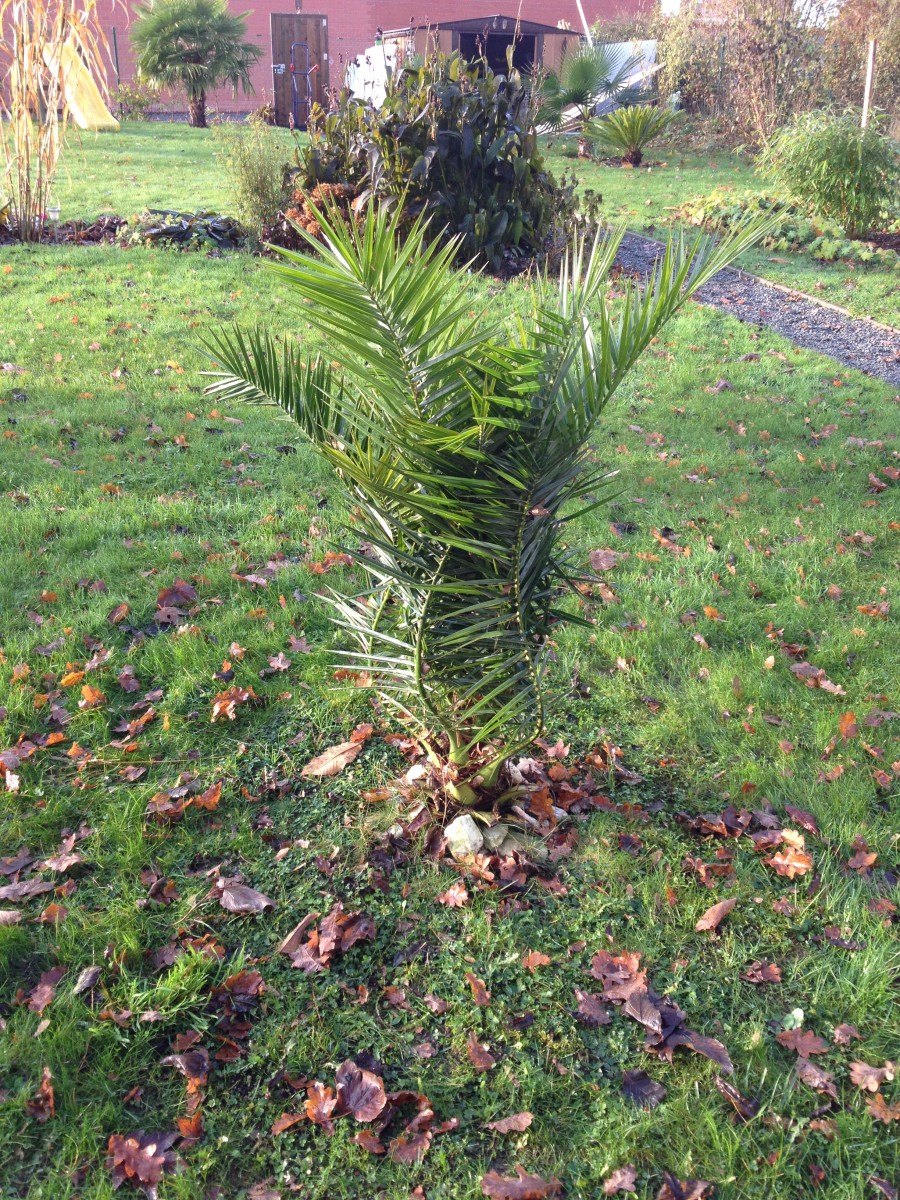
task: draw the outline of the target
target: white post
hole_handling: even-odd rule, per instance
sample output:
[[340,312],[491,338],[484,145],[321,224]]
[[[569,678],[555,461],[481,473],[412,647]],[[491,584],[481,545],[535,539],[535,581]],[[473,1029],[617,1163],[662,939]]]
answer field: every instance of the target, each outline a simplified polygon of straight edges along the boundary
[[877,44],[875,39],[870,39],[868,46],[868,53],[866,77],[863,101],[861,127],[866,128],[868,124],[872,90],[874,70],[876,47]]
[[576,4],[585,34],[589,45],[593,46],[593,40],[589,26],[587,21],[582,3],[582,0],[576,0]]

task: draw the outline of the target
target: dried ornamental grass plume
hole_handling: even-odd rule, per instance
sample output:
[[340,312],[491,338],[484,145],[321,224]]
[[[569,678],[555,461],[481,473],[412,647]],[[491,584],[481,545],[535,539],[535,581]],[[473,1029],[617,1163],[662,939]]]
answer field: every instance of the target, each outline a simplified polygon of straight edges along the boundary
[[97,0],[0,0],[0,141],[0,204],[8,196],[7,217],[21,241],[38,241],[43,231],[67,126],[72,115],[66,88],[66,64],[80,59],[81,69],[91,74],[105,91],[105,37],[96,16]]

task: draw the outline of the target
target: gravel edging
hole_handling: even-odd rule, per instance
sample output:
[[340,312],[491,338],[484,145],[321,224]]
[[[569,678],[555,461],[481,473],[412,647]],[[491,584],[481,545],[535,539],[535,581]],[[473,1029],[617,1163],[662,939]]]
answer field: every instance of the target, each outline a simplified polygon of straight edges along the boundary
[[[696,301],[725,312],[742,322],[771,328],[801,347],[829,356],[845,366],[854,368],[892,385],[900,386],[900,329],[894,331],[869,319],[845,315],[800,293],[791,292],[729,267],[717,275],[695,294]],[[626,273],[649,274],[664,247],[662,243],[636,234],[626,233],[617,253],[616,264]]]

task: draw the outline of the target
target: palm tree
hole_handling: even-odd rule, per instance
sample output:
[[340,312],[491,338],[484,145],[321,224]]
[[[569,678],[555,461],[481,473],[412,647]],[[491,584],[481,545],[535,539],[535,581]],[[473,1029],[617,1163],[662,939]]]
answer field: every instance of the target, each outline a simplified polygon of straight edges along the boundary
[[136,6],[138,19],[130,35],[136,54],[139,73],[156,85],[184,89],[187,93],[190,126],[206,128],[206,92],[228,82],[236,93],[239,84],[246,94],[253,93],[249,72],[263,52],[258,46],[242,40],[246,34],[246,14],[231,14],[227,0],[149,0]]
[[584,135],[585,128],[599,103],[606,99],[616,104],[634,104],[641,98],[641,89],[628,82],[640,64],[640,59],[632,56],[620,60],[611,47],[600,43],[591,45],[584,43],[563,59],[559,73],[550,71],[541,84],[538,123],[557,131],[566,125],[572,110],[580,133],[579,154],[585,157],[590,151],[589,141]]
[[594,118],[585,126],[585,132],[592,142],[610,150],[620,152],[623,162],[635,167],[639,166],[643,159],[643,153],[649,143],[665,131],[675,118],[677,114],[670,110],[636,105],[620,108],[599,118]]
[[295,341],[276,342],[267,332],[222,331],[205,343],[217,361],[209,391],[220,400],[246,400],[276,405],[293,417],[312,446],[338,471],[354,506],[354,557],[367,582],[360,594],[331,597],[336,619],[356,646],[342,652],[345,666],[370,675],[383,700],[419,740],[431,761],[433,793],[460,804],[493,803],[504,794],[504,765],[542,732],[551,640],[562,622],[590,625],[565,604],[582,576],[571,540],[572,521],[612,496],[612,476],[595,465],[590,444],[605,406],[641,353],[690,295],[766,230],[743,228],[718,247],[699,236],[688,249],[672,241],[643,291],[627,283],[617,312],[610,311],[604,293],[623,230],[573,248],[557,282],[544,278],[535,283],[531,316],[507,328],[471,311],[470,274],[450,267],[459,243],[433,240],[421,216],[401,242],[402,205],[391,214],[370,207],[364,221],[346,224],[336,212],[315,214],[325,242],[316,258],[283,250],[275,270],[303,304],[303,318],[326,338],[321,355],[298,362]]

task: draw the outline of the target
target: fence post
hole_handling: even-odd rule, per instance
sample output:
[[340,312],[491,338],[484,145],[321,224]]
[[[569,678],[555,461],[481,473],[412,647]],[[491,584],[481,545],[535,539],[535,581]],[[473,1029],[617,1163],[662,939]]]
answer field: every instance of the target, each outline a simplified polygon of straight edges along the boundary
[[861,126],[864,130],[868,126],[873,81],[876,49],[877,43],[875,39],[870,39],[868,46],[868,54],[865,87],[864,92]]

